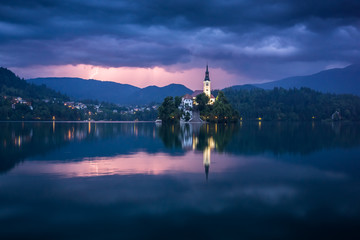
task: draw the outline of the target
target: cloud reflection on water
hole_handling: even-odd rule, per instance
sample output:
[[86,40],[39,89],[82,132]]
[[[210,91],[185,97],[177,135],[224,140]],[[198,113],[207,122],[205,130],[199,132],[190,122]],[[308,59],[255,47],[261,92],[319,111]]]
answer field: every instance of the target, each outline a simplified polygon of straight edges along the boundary
[[[166,239],[203,239],[348,239],[359,236],[360,208],[358,204],[360,200],[358,169],[359,138],[357,125],[346,126],[335,131],[328,125],[274,125],[264,122],[261,127],[250,125],[223,126],[205,125],[192,128],[170,127],[156,128],[154,124],[97,124],[89,129],[89,124],[52,124],[27,124],[16,124],[0,133],[2,140],[14,133],[14,137],[23,136],[21,146],[8,144],[1,149],[3,173],[0,177],[0,235],[6,238],[67,239]],[[210,170],[206,181],[206,166]],[[70,139],[65,138],[70,130]]]

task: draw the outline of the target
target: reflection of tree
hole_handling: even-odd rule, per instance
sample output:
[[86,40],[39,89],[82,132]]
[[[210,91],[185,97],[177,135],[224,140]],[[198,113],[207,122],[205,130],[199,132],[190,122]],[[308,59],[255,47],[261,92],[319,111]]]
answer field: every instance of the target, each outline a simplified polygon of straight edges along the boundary
[[181,134],[180,127],[178,124],[162,124],[159,128],[159,136],[162,140],[166,148],[181,148],[182,145],[180,140],[179,138],[180,132]]
[[209,146],[209,139],[213,139],[215,151],[221,152],[225,151],[230,153],[247,154],[258,154],[266,152],[277,154],[285,154],[289,153],[300,154],[308,154],[322,149],[355,147],[360,145],[360,125],[351,123],[347,124],[341,123],[337,124],[313,123],[291,123],[271,122],[255,123],[251,122],[241,123],[235,124],[210,124],[194,125],[190,124],[180,125],[172,125],[162,126],[160,135],[166,147],[175,147],[179,148],[203,151]]
[[216,124],[208,126],[210,127],[209,131],[214,139],[217,151],[222,152],[224,151],[226,146],[228,145],[232,138],[234,134],[236,135],[239,130],[239,125],[237,124]]
[[[360,146],[360,124],[335,123],[331,124],[315,123],[290,123],[264,122],[260,124],[247,122],[235,124],[205,124],[163,125],[158,128],[151,124],[130,123],[126,124],[106,123],[36,123],[2,122],[0,126],[0,172],[7,171],[26,158],[37,156],[60,149],[71,143],[71,155],[79,160],[85,157],[104,156],[110,156],[138,151],[140,149],[150,152],[168,151],[164,146],[169,149],[180,149],[181,151],[169,151],[173,153],[182,153],[187,150],[196,150],[204,152],[209,149],[220,152],[224,151],[235,154],[260,154],[266,152],[277,154],[307,154],[324,149],[345,148]],[[56,159],[68,160],[69,156],[60,151],[64,156],[56,155]],[[163,141],[164,145],[158,141],[158,137]]]
[[230,140],[232,136],[239,128],[239,126],[234,124],[229,125],[223,124],[184,124],[180,125],[164,125],[160,127],[159,134],[163,141],[165,146],[171,148],[182,148],[186,150],[197,150],[203,152],[203,165],[205,169],[205,175],[207,181],[209,175],[211,160],[211,151],[214,149],[218,151],[223,151]]
[[[99,146],[104,139],[114,139],[120,136],[126,137],[129,141],[131,135],[131,143],[127,142],[126,151],[136,151],[133,149],[143,148],[144,142],[138,138],[150,140],[156,138],[156,127],[151,124],[137,124],[95,123],[96,122],[82,123],[30,122],[4,122],[0,124],[0,172],[5,172],[11,169],[19,163],[28,158],[45,154],[61,148],[69,144],[74,144],[72,155],[75,155],[80,159],[85,156],[89,157],[89,150],[94,155],[99,156],[99,154],[118,154],[119,150],[118,148],[99,149],[94,152],[93,149],[88,149],[88,143],[101,140],[98,142]],[[148,144],[148,151],[160,151],[157,149],[153,150],[151,144]],[[113,142],[117,144],[118,140]],[[123,142],[119,143],[123,145]]]
[[219,151],[224,151],[225,147],[231,139],[232,135],[238,131],[239,127],[237,124],[232,124],[228,125],[224,124],[184,124],[182,125],[177,124],[173,125],[162,125],[159,130],[159,135],[163,141],[165,146],[171,148],[179,148],[203,151],[209,147],[211,142],[213,142],[212,147]]
[[46,152],[59,146],[65,143],[63,136],[55,135],[53,133],[53,125],[50,123],[33,124],[27,123],[1,123],[0,139],[2,144],[0,146],[0,172],[6,171],[14,167],[18,163],[22,161],[27,157]]

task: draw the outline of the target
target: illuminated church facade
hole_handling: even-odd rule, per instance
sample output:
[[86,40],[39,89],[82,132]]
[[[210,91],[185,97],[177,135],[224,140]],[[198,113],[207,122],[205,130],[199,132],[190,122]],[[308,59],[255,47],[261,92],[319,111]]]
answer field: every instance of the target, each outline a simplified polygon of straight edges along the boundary
[[209,74],[208,65],[206,65],[205,77],[203,83],[203,90],[195,90],[191,96],[193,99],[195,105],[196,103],[196,96],[202,93],[205,93],[209,98],[209,103],[207,103],[211,105],[215,103],[215,98],[211,93],[211,83]]
[[183,111],[184,115],[188,114],[192,120],[193,112],[192,114],[192,109],[194,105],[197,105],[196,101],[196,97],[200,94],[205,93],[207,97],[208,95],[209,100],[208,104],[210,105],[214,104],[215,100],[215,98],[211,93],[211,83],[209,74],[208,65],[206,65],[205,77],[203,81],[203,90],[195,90],[191,95],[187,94],[182,97],[182,101],[180,106],[178,107]]

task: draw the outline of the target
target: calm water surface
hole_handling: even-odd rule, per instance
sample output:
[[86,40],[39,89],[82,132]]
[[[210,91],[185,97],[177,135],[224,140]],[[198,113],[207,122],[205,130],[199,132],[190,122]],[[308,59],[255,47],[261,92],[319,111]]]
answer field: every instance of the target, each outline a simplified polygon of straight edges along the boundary
[[235,125],[209,125],[157,126],[151,123],[0,123],[0,239],[360,239],[360,125],[352,123],[331,124],[319,123],[239,123]]

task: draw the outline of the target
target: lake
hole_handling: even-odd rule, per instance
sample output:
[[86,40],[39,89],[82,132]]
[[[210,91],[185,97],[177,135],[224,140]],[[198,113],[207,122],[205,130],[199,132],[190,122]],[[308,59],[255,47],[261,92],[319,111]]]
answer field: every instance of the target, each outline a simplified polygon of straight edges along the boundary
[[91,122],[87,123],[45,122],[1,122],[0,128],[0,239],[360,239],[360,125],[355,123],[329,123],[311,122],[305,123],[243,122],[228,125],[206,124],[158,126],[153,123],[111,123]]

